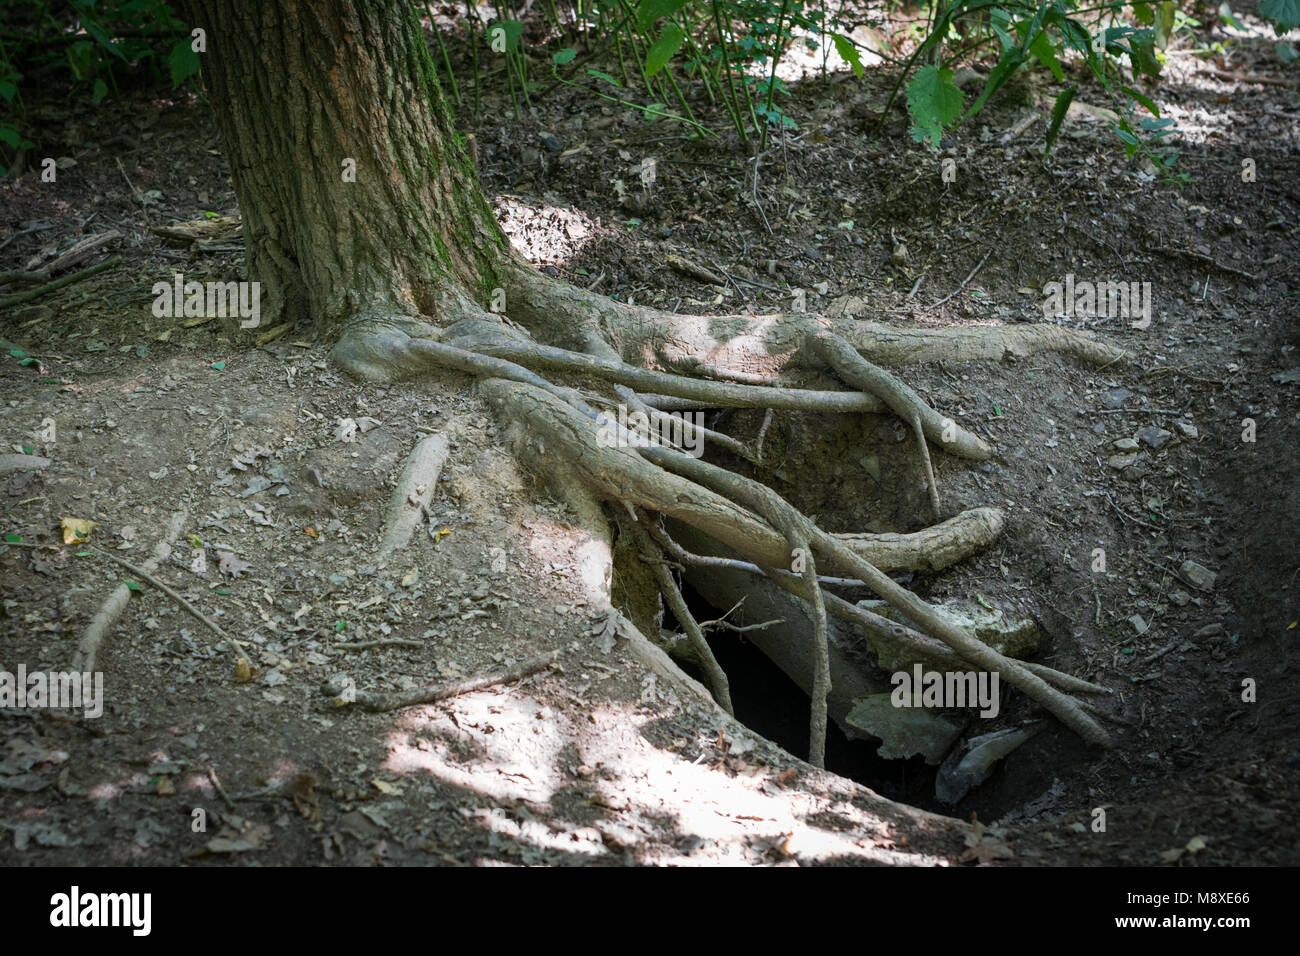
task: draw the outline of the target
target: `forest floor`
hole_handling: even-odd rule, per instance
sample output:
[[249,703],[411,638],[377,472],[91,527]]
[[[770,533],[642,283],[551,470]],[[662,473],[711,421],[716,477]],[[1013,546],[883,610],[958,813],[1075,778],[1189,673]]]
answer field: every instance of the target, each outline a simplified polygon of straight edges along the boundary
[[[666,692],[614,641],[574,580],[578,538],[563,507],[518,469],[467,377],[381,386],[343,379],[325,364],[326,348],[295,332],[258,347],[233,343],[217,325],[152,315],[155,281],[244,279],[238,237],[176,242],[152,228],[239,213],[207,106],[190,96],[39,103],[43,150],[59,159],[57,185],[28,176],[0,181],[0,268],[36,269],[83,237],[111,230],[120,266],[0,314],[0,334],[37,362],[0,361],[0,449],[48,456],[49,468],[0,476],[1,544],[0,671],[67,670],[91,617],[123,578],[138,585],[100,658],[107,700],[99,719],[0,709],[0,861],[9,864],[595,864],[796,863],[1224,865],[1300,863],[1298,523],[1300,111],[1295,67],[1284,68],[1265,39],[1237,39],[1230,64],[1174,54],[1153,97],[1178,121],[1185,184],[1159,183],[1127,160],[1097,109],[1072,109],[1050,161],[1041,160],[1051,92],[1022,81],[932,152],[910,140],[901,112],[873,128],[896,74],[888,69],[795,81],[787,110],[799,128],[775,139],[754,183],[738,143],[688,140],[685,129],[558,86],[517,119],[503,90],[458,113],[460,129],[475,132],[482,180],[515,244],[544,270],[618,298],[690,313],[789,310],[793,289],[805,289],[808,310],[933,327],[1042,321],[1043,285],[1066,278],[1151,282],[1152,324],[1139,330],[1122,317],[1063,317],[1129,350],[1125,360],[1100,370],[1055,357],[903,368],[900,374],[935,405],[998,444],[997,458],[977,467],[938,456],[945,510],[995,504],[1008,515],[1002,539],[977,558],[909,582],[927,601],[969,597],[1035,617],[1049,641],[1039,660],[1114,689],[1104,707],[1118,746],[1095,754],[1054,722],[954,808],[934,801],[932,767],[870,760],[868,744],[833,740],[827,772],[803,764],[807,704],[739,672],[731,681],[752,738],[722,730],[716,713]],[[374,544],[395,473],[419,435],[447,429],[455,439],[426,530],[388,566],[375,568]],[[543,675],[388,714],[332,709],[319,687],[338,673],[379,691],[475,676],[551,650],[560,664]],[[61,518],[96,520],[95,543],[141,565],[182,508],[185,532],[156,574],[249,646],[257,673],[238,683],[231,653],[174,601],[93,550],[60,544]],[[914,530],[924,523],[924,491],[909,487],[892,512],[852,502],[820,502],[831,530]],[[721,287],[673,271],[671,253],[726,275]],[[640,189],[643,159],[655,159],[654,188]],[[1013,699],[1001,726],[1031,713]],[[1189,580],[1188,559],[1217,577]],[[1210,70],[1278,81],[1246,84]]]

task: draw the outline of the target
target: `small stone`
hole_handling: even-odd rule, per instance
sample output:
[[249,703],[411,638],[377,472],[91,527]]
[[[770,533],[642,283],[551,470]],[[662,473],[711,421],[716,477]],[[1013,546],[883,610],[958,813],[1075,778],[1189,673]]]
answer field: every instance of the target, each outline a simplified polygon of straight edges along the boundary
[[1153,449],[1161,449],[1173,436],[1170,431],[1153,426],[1145,426],[1137,432],[1137,439]]
[[1122,438],[1113,442],[1113,447],[1119,451],[1136,451],[1139,447],[1138,442],[1131,438]]
[[1185,560],[1180,567],[1180,574],[1185,581],[1202,590],[1210,591],[1214,588],[1217,577],[1216,573],[1191,560]]
[[1222,635],[1225,629],[1221,623],[1214,623],[1201,628],[1191,636],[1195,640],[1199,640]]
[[1170,601],[1175,605],[1181,607],[1187,606],[1191,599],[1189,594],[1181,589],[1175,589],[1169,596]]
[[1118,409],[1123,407],[1127,401],[1133,394],[1129,389],[1116,387],[1108,390],[1101,395],[1101,401],[1104,407],[1111,409]]
[[1120,472],[1138,460],[1141,456],[1140,452],[1135,453],[1129,453],[1112,455],[1107,460],[1107,464],[1112,468]]
[[1099,436],[1105,434],[1105,426],[1101,423],[1096,423],[1092,429],[1093,433]]
[[563,152],[565,144],[563,140],[551,132],[541,133],[540,140],[547,150],[554,152]]
[[1182,435],[1188,438],[1194,439],[1198,438],[1198,429],[1192,423],[1184,421],[1175,421],[1175,426]]
[[1140,615],[1134,614],[1127,619],[1130,624],[1134,627],[1135,632],[1139,635],[1145,634],[1149,626]]

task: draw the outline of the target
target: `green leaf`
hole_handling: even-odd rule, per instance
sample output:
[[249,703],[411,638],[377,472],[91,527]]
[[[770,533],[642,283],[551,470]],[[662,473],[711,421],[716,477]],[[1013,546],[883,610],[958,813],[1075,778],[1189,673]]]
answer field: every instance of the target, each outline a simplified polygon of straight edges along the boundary
[[1142,25],[1149,26],[1153,24],[1155,20],[1155,14],[1149,3],[1143,2],[1134,2],[1132,6],[1136,20]]
[[646,77],[655,76],[677,52],[685,40],[686,33],[674,24],[669,24],[665,28],[661,36],[648,52],[646,58]]
[[835,32],[832,36],[835,48],[839,56],[849,64],[857,78],[861,78],[865,74],[860,54],[856,46],[847,37]]
[[1060,63],[1058,59],[1052,42],[1047,33],[1044,31],[1039,33],[1030,45],[1029,50],[1041,64],[1049,69],[1058,82],[1063,82],[1064,74]]
[[193,51],[190,38],[185,38],[175,43],[167,58],[174,90],[192,76],[199,72],[201,65],[199,55]]
[[929,142],[932,149],[937,149],[944,127],[949,126],[960,116],[964,100],[962,93],[954,84],[952,70],[931,65],[927,65],[919,70],[907,87],[906,97],[909,109],[915,124],[910,132],[917,142]]
[[1010,14],[1001,8],[994,8],[990,13],[990,26],[998,36],[1002,52],[1016,45],[1011,33],[1011,25]]
[[0,80],[0,97],[7,101],[12,101],[17,93],[17,88],[15,84],[7,80]]
[[22,542],[22,537],[20,534],[12,533],[8,533],[4,535],[4,542],[7,543],[14,544]]
[[1165,0],[1158,5],[1156,13],[1155,29],[1157,40],[1157,45],[1162,49],[1166,48],[1175,25],[1176,4],[1174,0]]
[[642,0],[638,3],[636,12],[638,25],[643,34],[648,34],[655,21],[661,17],[670,16],[686,5],[689,0]]
[[83,18],[81,22],[86,31],[97,41],[100,46],[124,62],[128,62],[127,58],[118,45],[113,43],[105,29],[97,23],[87,18]]
[[1025,53],[1017,47],[1004,52],[988,77],[984,88],[980,95],[966,114],[968,118],[976,114],[988,100],[1025,62]]
[[1061,92],[1058,96],[1054,104],[1048,128],[1044,158],[1046,159],[1050,153],[1061,126],[1076,93],[1076,88],[1070,87]]
[[524,31],[524,24],[519,21],[508,20],[495,23],[488,28],[487,33],[490,45],[494,52],[503,52],[496,49],[499,39],[504,41],[504,52],[513,52],[517,49],[519,40]]
[[19,359],[27,357],[25,351],[20,348],[13,348],[9,350],[10,356]]
[[106,95],[108,91],[107,84],[101,79],[97,78],[94,82],[92,93],[92,104],[98,104]]
[[1136,32],[1130,39],[1130,57],[1135,72],[1154,77],[1159,76],[1161,67],[1155,53],[1155,35],[1153,30],[1142,30]]
[[561,65],[566,64],[574,60],[577,54],[575,48],[565,48],[555,53],[552,58],[555,65]]
[[224,370],[227,364],[223,361],[218,361],[220,362],[211,363],[210,367],[215,370],[220,371]]
[[86,41],[78,41],[69,45],[66,53],[70,67],[77,80],[82,81],[90,78],[95,72],[95,62],[96,56],[93,44]]
[[1087,57],[1091,56],[1091,44],[1092,36],[1086,27],[1078,20],[1071,18],[1061,18],[1058,22],[1063,36],[1068,46]]
[[589,68],[587,71],[588,74],[608,82],[616,87],[621,87],[621,85],[617,79],[610,75],[601,71]]
[[1280,36],[1300,25],[1300,0],[1262,0],[1258,7],[1259,15],[1274,23],[1275,33]]
[[1136,90],[1127,86],[1121,86],[1121,91],[1125,93],[1138,103],[1144,107],[1155,116],[1159,117],[1160,113],[1157,104],[1147,96]]
[[123,583],[127,586],[129,590],[134,591],[140,591],[141,589],[139,584],[131,580],[127,579],[123,579]]
[[0,126],[0,143],[3,143],[11,148],[17,149],[20,137],[16,130],[8,126]]

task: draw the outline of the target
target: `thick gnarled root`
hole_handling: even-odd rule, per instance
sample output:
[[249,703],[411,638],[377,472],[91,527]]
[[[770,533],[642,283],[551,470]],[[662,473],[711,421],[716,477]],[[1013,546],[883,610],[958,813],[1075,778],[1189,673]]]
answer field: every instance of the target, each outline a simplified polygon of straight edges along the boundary
[[[954,358],[934,351],[938,342],[978,352],[967,336],[925,332],[920,338],[886,338],[889,348],[871,350],[857,322],[852,329],[807,316],[674,318],[673,331],[760,348],[775,367],[756,360],[738,363],[744,381],[693,379],[628,363],[626,331],[615,327],[631,315],[653,327],[661,316],[604,300],[586,323],[551,338],[574,348],[539,344],[524,331],[461,303],[456,320],[435,333],[415,322],[397,320],[351,330],[336,347],[334,357],[358,374],[402,377],[438,369],[455,369],[481,378],[481,392],[511,430],[517,452],[554,481],[631,511],[633,532],[653,568],[660,591],[705,665],[716,699],[730,711],[729,688],[658,550],[666,545],[637,512],[678,519],[698,529],[808,603],[815,631],[816,663],[812,677],[809,760],[818,766],[823,761],[830,673],[826,649],[827,613],[847,617],[893,648],[998,673],[1091,743],[1106,746],[1110,737],[1068,692],[1096,692],[1096,686],[1044,668],[1009,659],[973,637],[881,572],[879,565],[933,569],[948,565],[991,541],[1001,529],[1002,516],[990,508],[967,512],[916,535],[834,535],[826,533],[765,485],[661,445],[646,446],[619,429],[616,443],[605,440],[616,423],[597,409],[604,400],[594,392],[555,383],[540,372],[612,390],[620,400],[652,417],[656,410],[641,397],[649,392],[711,405],[832,411],[892,411],[914,428],[936,511],[939,503],[927,442],[964,458],[986,458],[992,451],[984,442],[932,409],[908,386],[864,357],[910,360],[918,356]],[[862,583],[917,624],[919,630],[905,629],[824,592],[819,566]],[[1013,328],[1005,352],[1050,347],[1092,360],[1114,360],[1120,353],[1091,339],[1051,326],[1030,335]],[[768,384],[791,356],[833,371],[855,391],[814,391]],[[714,347],[676,356],[719,368],[733,368]],[[666,354],[657,326],[638,352],[647,365]],[[537,301],[522,311],[536,321]],[[1002,357],[986,351],[961,357]]]

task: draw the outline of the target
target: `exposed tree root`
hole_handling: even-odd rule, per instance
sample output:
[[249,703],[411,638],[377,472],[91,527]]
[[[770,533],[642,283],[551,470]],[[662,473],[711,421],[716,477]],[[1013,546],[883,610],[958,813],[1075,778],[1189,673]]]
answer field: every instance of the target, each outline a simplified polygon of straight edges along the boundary
[[[99,651],[109,630],[120,616],[128,604],[131,590],[125,583],[120,583],[103,603],[86,628],[74,657],[73,666],[75,670],[89,673],[95,671]],[[165,535],[155,546],[152,553],[143,566],[144,571],[152,572],[170,555],[172,546],[180,535],[189,512],[182,510],[173,515]]]
[[[355,323],[334,348],[334,358],[352,373],[369,378],[403,378],[443,367],[481,377],[481,392],[507,424],[517,452],[557,484],[633,511],[629,527],[647,556],[662,596],[681,623],[722,707],[730,711],[728,683],[659,554],[666,540],[653,521],[646,522],[655,545],[636,524],[636,509],[680,520],[700,530],[745,560],[688,556],[695,561],[724,561],[763,573],[810,605],[816,633],[809,762],[822,765],[829,683],[826,612],[852,620],[891,653],[998,672],[1091,743],[1105,746],[1110,740],[1096,720],[1065,692],[1098,693],[1106,690],[1047,668],[1011,660],[984,644],[883,574],[880,568],[941,569],[990,543],[1002,529],[1002,516],[994,509],[974,509],[914,535],[837,535],[824,532],[767,486],[658,444],[645,447],[597,408],[610,402],[597,392],[553,382],[538,373],[557,374],[590,390],[604,383],[621,403],[657,422],[673,401],[704,405],[833,412],[893,412],[912,428],[937,517],[940,502],[927,442],[968,460],[988,458],[993,448],[926,404],[915,391],[877,364],[1017,356],[1050,349],[1092,362],[1113,362],[1124,353],[1088,336],[1052,326],[942,330],[902,330],[808,316],[669,316],[582,293],[524,270],[510,288],[512,324],[483,312],[462,297],[447,297],[441,328],[409,316]],[[818,563],[865,585],[917,624],[920,630],[901,626],[823,592]],[[834,371],[853,391],[826,391],[794,387],[801,370]],[[756,463],[759,450],[718,432],[706,432],[712,442]],[[710,374],[705,380],[649,367],[655,365]],[[618,448],[597,439],[610,428],[618,430]]]
[[558,652],[551,653],[521,662],[511,667],[474,678],[431,685],[413,690],[388,693],[375,693],[345,688],[330,683],[322,688],[323,693],[333,698],[336,706],[341,707],[352,705],[370,712],[382,712],[434,702],[492,686],[514,682],[550,667],[556,659]]
[[385,514],[384,527],[379,548],[379,557],[382,561],[395,551],[406,547],[413,533],[425,516],[436,489],[437,480],[449,451],[449,440],[445,433],[427,436],[418,442],[408,457],[398,478]]
[[734,716],[728,679],[705,639],[702,629],[690,611],[678,587],[657,548],[635,520],[621,523],[633,536],[652,569],[661,593],[677,621],[682,627],[698,659],[706,671],[714,698],[727,714]]
[[51,464],[51,459],[40,456],[19,454],[0,454],[0,476],[4,476],[14,472],[28,470],[42,470]]

